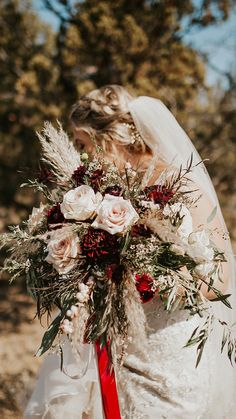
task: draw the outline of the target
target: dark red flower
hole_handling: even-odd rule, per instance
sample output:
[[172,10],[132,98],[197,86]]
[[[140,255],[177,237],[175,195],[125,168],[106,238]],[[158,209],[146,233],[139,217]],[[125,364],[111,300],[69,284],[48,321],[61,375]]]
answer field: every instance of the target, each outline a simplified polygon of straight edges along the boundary
[[101,169],[96,169],[89,178],[89,181],[91,186],[95,191],[96,192],[99,188],[99,184],[100,186],[101,179],[103,175],[103,170]]
[[76,169],[72,175],[72,179],[75,183],[77,187],[83,185],[85,182],[85,174],[87,169],[86,166],[82,165]]
[[105,272],[108,278],[113,280],[116,282],[118,282],[122,280],[124,270],[124,266],[122,265],[116,264],[118,263],[115,263],[108,265],[105,270]]
[[153,282],[153,278],[148,274],[143,273],[142,275],[136,274],[135,278],[136,284],[135,284],[138,291],[140,295],[140,297],[143,303],[145,303],[149,301],[154,297],[155,293],[156,292],[152,290]]
[[174,195],[174,191],[162,185],[156,185],[149,187],[145,188],[145,192],[148,200],[152,201],[156,204],[159,204],[162,208]]
[[72,175],[72,179],[76,185],[77,187],[82,185],[86,183],[85,182],[86,176],[88,181],[90,185],[95,191],[95,192],[99,189],[99,185],[101,180],[101,178],[103,175],[103,170],[101,169],[96,169],[89,177],[86,173],[87,169],[85,165],[81,165],[76,169]]
[[54,205],[51,209],[48,210],[47,215],[47,223],[50,228],[52,224],[54,224],[63,223],[65,220],[64,216],[61,211],[59,202],[58,204]]
[[150,237],[152,233],[150,229],[146,225],[142,224],[136,224],[132,227],[131,232],[131,236],[134,237],[139,237],[137,236],[146,237]]
[[95,263],[101,261],[99,262],[105,261],[108,257],[111,259],[118,256],[119,251],[119,247],[117,237],[114,235],[112,235],[104,230],[90,228],[87,233],[83,238],[81,245],[82,252],[90,261]]
[[39,183],[48,184],[54,181],[54,176],[52,172],[47,168],[46,167],[42,167],[37,174],[37,180]]
[[105,191],[105,194],[108,194],[116,196],[121,196],[122,192],[122,190],[120,186],[116,185],[108,187],[107,187]]

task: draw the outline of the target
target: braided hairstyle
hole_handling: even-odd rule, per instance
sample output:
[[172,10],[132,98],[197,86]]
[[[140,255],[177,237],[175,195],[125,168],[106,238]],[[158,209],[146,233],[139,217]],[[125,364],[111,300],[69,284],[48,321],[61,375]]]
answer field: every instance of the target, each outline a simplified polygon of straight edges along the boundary
[[126,155],[128,160],[129,155],[151,153],[148,147],[135,128],[134,123],[128,108],[128,103],[135,98],[124,87],[117,85],[108,85],[92,91],[86,95],[81,97],[72,107],[70,115],[70,120],[74,130],[82,130],[95,140],[97,144],[101,146],[105,153],[110,155],[116,158],[121,155]]

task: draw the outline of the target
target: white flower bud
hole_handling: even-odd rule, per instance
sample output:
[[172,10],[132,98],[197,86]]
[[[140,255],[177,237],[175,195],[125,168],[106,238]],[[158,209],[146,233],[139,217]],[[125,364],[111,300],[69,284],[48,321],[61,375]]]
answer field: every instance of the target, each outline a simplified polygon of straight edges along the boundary
[[86,284],[82,283],[80,285],[79,283],[79,288],[80,292],[85,293],[87,293],[89,290],[89,288]]
[[67,310],[66,314],[68,317],[72,317],[73,314],[71,310]]
[[84,152],[84,153],[81,154],[81,160],[87,160],[89,156],[88,155],[88,154]]
[[80,303],[84,303],[88,301],[88,297],[89,297],[87,293],[86,294],[82,292],[80,292],[76,294],[76,297]]
[[61,327],[62,332],[66,334],[70,334],[73,333],[74,330],[72,322],[71,323],[68,319],[64,319],[64,321],[62,323],[60,329]]
[[74,305],[71,306],[71,311],[75,317],[78,313],[78,307]]

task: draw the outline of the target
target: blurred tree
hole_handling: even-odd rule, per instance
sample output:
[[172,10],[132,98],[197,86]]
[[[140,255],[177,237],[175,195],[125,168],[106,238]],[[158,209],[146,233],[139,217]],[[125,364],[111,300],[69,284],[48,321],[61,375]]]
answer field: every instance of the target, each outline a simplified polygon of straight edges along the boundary
[[[228,116],[229,93],[216,99],[213,95],[209,106],[209,94],[214,95],[205,84],[205,65],[199,53],[184,43],[184,34],[192,30],[219,22],[227,18],[233,4],[233,0],[182,0],[132,0],[128,1],[90,0],[77,1],[71,0],[41,0],[44,8],[56,14],[59,20],[58,30],[53,32],[48,25],[42,23],[32,8],[30,0],[1,0],[0,5],[0,22],[2,31],[0,41],[0,127],[1,138],[0,147],[0,193],[3,205],[0,209],[7,217],[11,216],[12,207],[16,207],[15,215],[22,217],[35,199],[29,191],[19,191],[19,183],[27,177],[27,173],[19,174],[17,169],[28,168],[32,177],[32,169],[36,169],[39,149],[35,130],[41,128],[44,119],[54,120],[59,117],[66,124],[69,108],[78,96],[96,87],[110,83],[122,84],[138,94],[145,94],[159,97],[168,105],[191,135],[204,155],[211,155],[211,147],[219,148],[234,127],[229,120],[227,130],[221,131],[216,140],[214,133],[215,121],[219,121]],[[209,166],[213,174],[216,165]],[[3,210],[10,204],[10,211]],[[219,130],[223,122],[217,122]]]
[[[22,168],[26,168],[29,172],[36,167],[39,149],[34,130],[42,126],[43,119],[54,119],[61,114],[62,106],[58,100],[60,89],[57,84],[58,80],[58,70],[53,64],[54,37],[49,27],[42,23],[35,14],[29,8],[29,1],[5,0],[0,2],[0,24],[1,28],[0,47],[0,76],[1,80],[0,91],[0,130],[1,134],[0,151],[0,194],[3,207],[1,207],[1,216],[6,216],[8,221],[15,205],[17,205],[16,215],[20,216],[20,211],[32,204],[35,198],[28,193],[18,192],[19,184],[28,174],[21,175],[17,172]],[[8,211],[3,209],[11,205]]]
[[231,0],[215,1],[170,0],[164,1],[132,0],[128,1],[120,0],[113,2],[106,0],[99,1],[93,0],[76,1],[64,0],[43,0],[45,7],[57,15],[60,21],[60,26],[57,36],[57,50],[58,64],[60,68],[60,79],[64,87],[64,95],[73,94],[75,86],[79,95],[94,87],[110,83],[122,84],[139,94],[146,93],[164,99],[172,107],[178,106],[178,109],[186,109],[204,85],[205,67],[197,52],[186,46],[183,40],[183,34],[197,26],[206,26],[227,18],[231,5]]
[[197,1],[187,0],[150,1],[146,0],[118,0],[114,2],[107,0],[87,0],[73,2],[69,0],[43,0],[45,7],[57,15],[61,25],[56,36],[58,50],[57,52],[62,84],[64,84],[64,97],[69,91],[73,93],[82,94],[93,88],[110,83],[123,84],[135,93],[155,96],[163,100],[171,109],[188,132],[204,158],[211,156],[207,166],[212,176],[228,219],[232,220],[232,199],[228,201],[228,195],[236,192],[236,181],[232,179],[232,169],[236,163],[235,124],[235,79],[228,71],[226,75],[231,85],[228,92],[209,89],[205,82],[206,57],[184,43],[184,34],[226,20],[235,4],[234,0],[201,0]]
[[210,172],[217,190],[232,236],[236,242],[236,220],[235,216],[236,198],[236,177],[235,175],[236,161],[236,78],[233,73],[231,77],[233,84],[226,92],[219,89],[212,90],[209,94],[208,102],[204,105],[198,107],[191,119],[192,123],[191,131],[197,147],[204,158],[210,158],[206,164]]

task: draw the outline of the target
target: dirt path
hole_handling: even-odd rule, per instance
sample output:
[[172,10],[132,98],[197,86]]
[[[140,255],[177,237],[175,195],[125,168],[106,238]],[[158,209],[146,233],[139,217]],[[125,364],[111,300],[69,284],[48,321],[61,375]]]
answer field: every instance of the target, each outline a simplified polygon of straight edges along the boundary
[[22,413],[27,400],[33,388],[34,382],[41,360],[33,356],[39,346],[43,332],[42,328],[37,320],[32,320],[34,316],[34,302],[26,295],[21,285],[14,285],[10,286],[7,280],[0,280],[0,382],[0,419],[22,418]]

